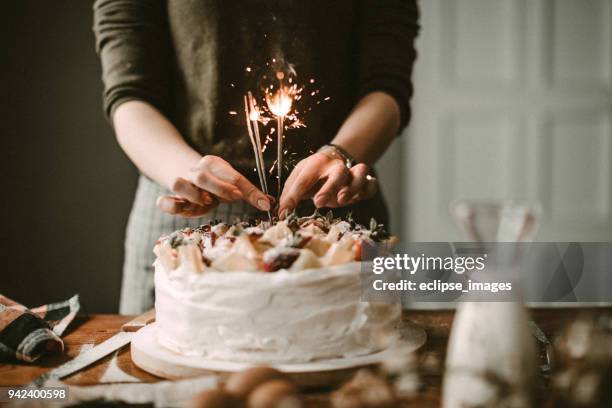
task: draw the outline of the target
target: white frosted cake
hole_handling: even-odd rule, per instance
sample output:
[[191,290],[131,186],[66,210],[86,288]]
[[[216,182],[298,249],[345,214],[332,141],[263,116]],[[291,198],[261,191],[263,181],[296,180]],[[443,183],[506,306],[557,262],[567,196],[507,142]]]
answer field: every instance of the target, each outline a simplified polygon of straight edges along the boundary
[[365,246],[377,247],[390,245],[389,236],[375,222],[368,229],[352,222],[325,217],[316,213],[310,217],[291,216],[272,225],[267,222],[238,222],[232,225],[214,222],[195,229],[187,229],[162,237],[155,246],[155,282],[157,339],[161,345],[181,354],[218,360],[251,363],[289,363],[369,354],[380,350],[383,345],[377,335],[393,330],[400,316],[400,305],[361,302],[361,257]]

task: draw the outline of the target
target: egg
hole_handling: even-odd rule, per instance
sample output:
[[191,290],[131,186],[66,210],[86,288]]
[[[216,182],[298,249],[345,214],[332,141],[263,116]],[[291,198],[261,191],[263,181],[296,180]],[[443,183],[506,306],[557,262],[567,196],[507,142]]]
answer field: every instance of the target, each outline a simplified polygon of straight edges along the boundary
[[258,366],[256,367],[252,367],[243,371],[232,374],[225,383],[225,390],[229,393],[240,396],[245,397],[259,385],[269,380],[282,379],[287,379],[287,376],[283,373],[271,367],[265,366]]
[[230,394],[220,389],[212,389],[196,394],[193,398],[188,406],[191,408],[237,408],[244,407],[244,400],[238,396]]
[[283,379],[277,379],[273,380],[267,381],[254,389],[248,397],[248,408],[298,408],[302,407],[302,404],[298,394],[298,388],[293,382]]

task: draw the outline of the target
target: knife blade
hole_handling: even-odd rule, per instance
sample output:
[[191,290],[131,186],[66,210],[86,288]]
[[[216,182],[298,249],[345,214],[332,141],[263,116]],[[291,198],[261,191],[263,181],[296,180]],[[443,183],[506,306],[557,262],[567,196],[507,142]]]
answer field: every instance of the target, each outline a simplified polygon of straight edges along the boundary
[[548,338],[535,321],[531,320],[529,322],[532,334],[544,347],[546,361],[545,364],[540,365],[540,369],[545,376],[550,374],[552,368],[553,348],[552,344]]
[[121,331],[103,342],[82,353],[73,359],[47,372],[33,380],[28,386],[40,387],[50,380],[59,380],[85,368],[122,347],[130,343],[135,332],[141,328],[154,321],[155,317],[154,310],[150,310],[121,326]]

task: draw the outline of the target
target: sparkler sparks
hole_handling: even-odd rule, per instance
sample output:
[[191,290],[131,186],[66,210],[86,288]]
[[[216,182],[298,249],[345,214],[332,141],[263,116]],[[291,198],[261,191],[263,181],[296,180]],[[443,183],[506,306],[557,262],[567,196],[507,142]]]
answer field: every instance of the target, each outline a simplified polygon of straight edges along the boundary
[[290,112],[292,104],[296,86],[294,85],[290,87],[281,87],[276,93],[266,92],[266,101],[268,105],[270,112],[276,116],[285,117]]
[[280,202],[280,198],[282,191],[282,176],[284,125],[285,117],[289,114],[297,88],[296,84],[289,86],[283,85],[284,73],[278,72],[276,76],[279,81],[279,86],[277,92],[272,92],[273,86],[266,89],[266,100],[269,110],[276,116],[277,122],[277,159],[276,161],[278,185],[277,198]]
[[[265,103],[258,105],[257,100],[250,91],[244,96],[244,107],[246,123],[256,162],[256,170],[263,193],[268,194],[268,190],[265,161],[263,155],[269,143],[273,142],[275,136],[277,143],[277,158],[269,169],[269,173],[273,174],[275,169],[277,176],[277,201],[280,201],[282,190],[282,182],[283,170],[289,164],[294,164],[299,157],[295,152],[289,152],[283,148],[283,143],[285,130],[307,127],[301,116],[312,110],[312,106],[297,109],[296,102],[301,101],[305,87],[297,84],[296,75],[292,65],[273,59],[265,65],[274,69],[272,76],[264,75],[259,79],[267,81],[260,88],[263,92],[263,99]],[[262,143],[259,127],[260,122],[268,130]],[[314,97],[319,97],[319,88],[307,92]],[[246,67],[245,71],[250,74],[254,71],[251,67]],[[307,85],[315,84],[315,78],[310,78]],[[229,115],[236,115],[238,111],[230,110]],[[272,121],[276,126],[266,126]],[[288,163],[283,163],[286,154]],[[315,101],[317,105],[321,103],[320,99]],[[330,100],[330,97],[325,97],[323,101]],[[267,213],[271,221],[271,213]],[[230,87],[236,87],[231,82]]]

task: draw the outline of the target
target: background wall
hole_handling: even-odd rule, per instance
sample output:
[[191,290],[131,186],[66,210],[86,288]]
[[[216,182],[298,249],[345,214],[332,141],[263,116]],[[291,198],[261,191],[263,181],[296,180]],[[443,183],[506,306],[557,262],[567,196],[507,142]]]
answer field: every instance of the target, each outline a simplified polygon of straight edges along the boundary
[[19,0],[0,2],[2,62],[0,68],[2,83],[2,137],[3,189],[2,268],[0,272],[0,293],[32,306],[65,298],[79,292],[85,307],[92,312],[114,312],[117,308],[122,260],[122,239],[136,178],[136,172],[120,150],[102,113],[100,69],[93,45],[91,2],[63,0],[45,1]]
[[540,228],[536,239],[546,241],[612,241],[612,0],[421,0],[421,19],[422,31],[417,44],[419,55],[414,75],[415,93],[410,134],[403,145],[403,200],[411,206],[405,207],[401,236],[418,241],[445,241],[459,239],[460,235],[449,214],[449,203],[453,200],[519,201],[541,206]]

